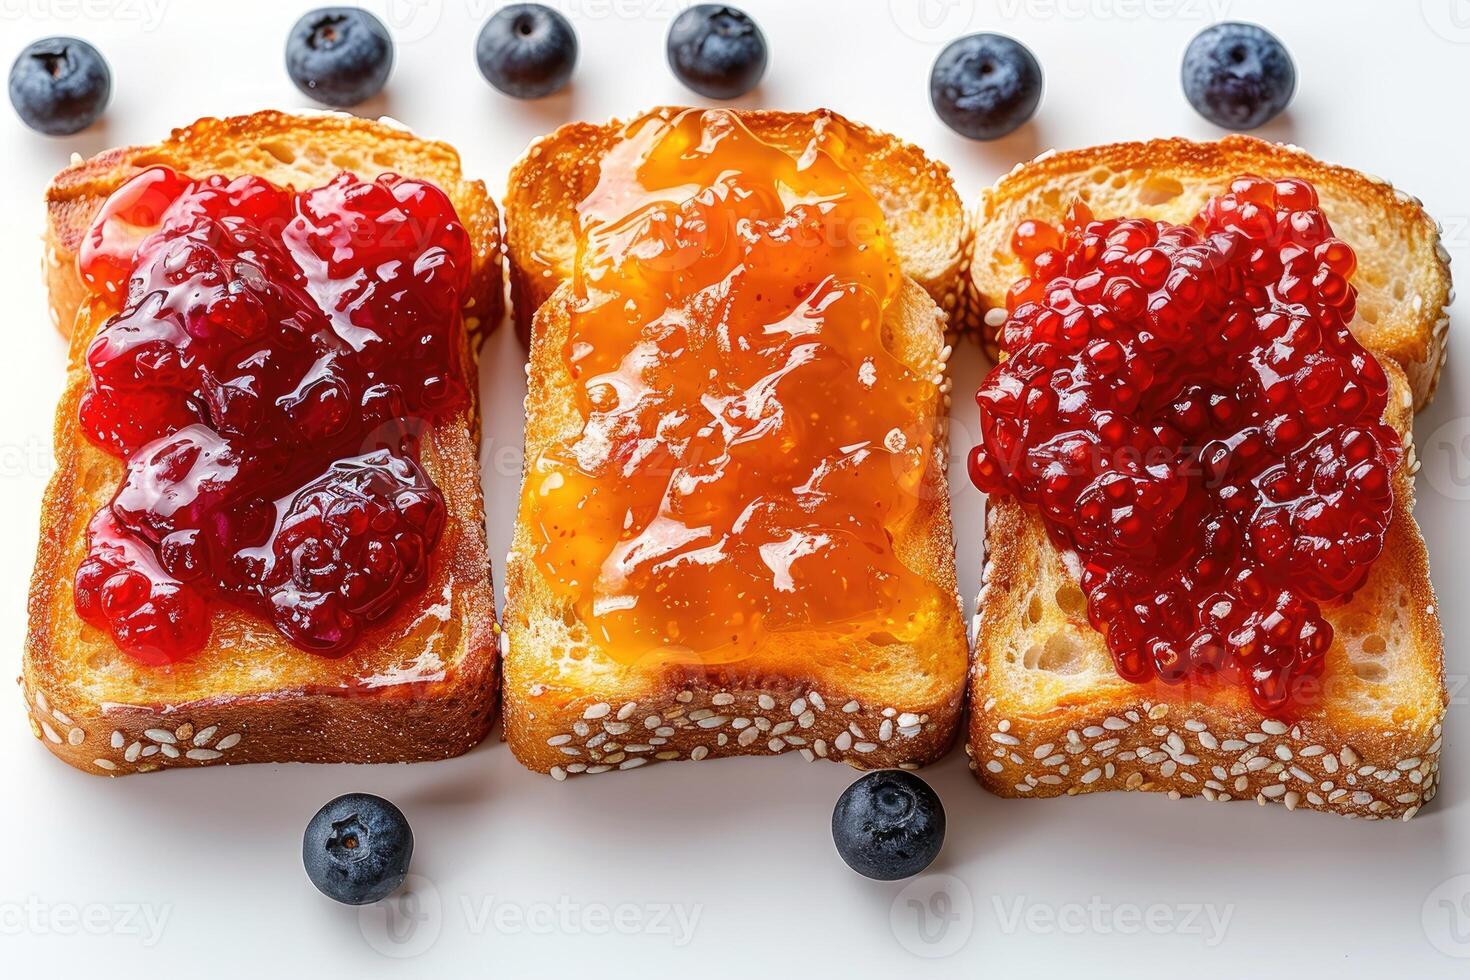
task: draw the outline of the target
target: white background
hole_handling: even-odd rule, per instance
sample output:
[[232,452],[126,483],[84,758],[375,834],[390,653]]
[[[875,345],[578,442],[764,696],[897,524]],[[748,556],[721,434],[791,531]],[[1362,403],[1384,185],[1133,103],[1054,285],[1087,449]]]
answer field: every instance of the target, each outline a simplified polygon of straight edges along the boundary
[[[1113,794],[1045,802],[998,801],[976,787],[957,752],[926,773],[945,801],[951,827],[942,856],[914,892],[852,875],[832,851],[828,815],[852,770],[790,757],[672,765],[562,784],[524,772],[495,737],[460,760],[412,767],[244,767],[103,781],[68,769],[33,741],[17,699],[0,713],[0,973],[10,976],[233,976],[371,973],[394,966],[380,951],[415,954],[410,969],[450,976],[799,974],[958,976],[1232,974],[1467,976],[1470,958],[1470,876],[1470,824],[1465,581],[1470,569],[1470,351],[1455,329],[1439,397],[1418,420],[1420,519],[1431,549],[1456,700],[1448,715],[1440,796],[1410,824],[1375,824],[1271,807]],[[773,48],[766,82],[740,104],[837,110],[915,141],[952,167],[966,201],[1016,162],[1047,148],[1162,135],[1219,136],[1187,106],[1178,84],[1179,56],[1193,33],[1220,17],[1261,21],[1284,40],[1299,67],[1300,87],[1290,111],[1261,132],[1388,178],[1419,196],[1442,222],[1456,263],[1470,268],[1470,0],[1248,2],[1244,0],[923,0],[746,0]],[[197,117],[303,104],[283,71],[283,39],[304,4],[167,0],[0,0],[0,60],[46,33],[78,33],[104,50],[116,77],[106,121],[71,140],[37,137],[0,106],[0,310],[0,504],[8,558],[0,563],[0,627],[18,674],[39,501],[49,469],[52,410],[61,386],[65,346],[48,324],[40,275],[41,191],[72,153],[152,140]],[[655,103],[691,100],[666,69],[662,38],[680,0],[558,0],[580,33],[581,59],[571,91],[531,105],[502,98],[482,82],[471,55],[475,31],[497,4],[491,0],[396,0],[386,16],[400,44],[388,92],[365,107],[459,146],[467,169],[499,193],[508,168],[530,139],[570,119],[627,115]],[[314,892],[300,868],[300,831],[322,801],[358,789],[397,801],[414,823],[418,918],[397,919],[396,944],[379,918],[334,905]],[[997,144],[971,143],[945,130],[927,104],[928,67],[947,39],[980,28],[1013,34],[1035,50],[1048,88],[1035,122]],[[514,512],[520,445],[523,352],[505,329],[489,341],[483,382],[487,516],[498,581]],[[953,479],[962,592],[976,592],[981,501],[957,464]],[[955,355],[957,419],[969,424],[983,360],[972,343]],[[166,919],[156,936],[141,925],[143,912]],[[958,461],[969,446],[964,423],[955,427]],[[680,933],[675,912],[696,917],[691,936]],[[929,911],[924,936],[912,897]],[[92,915],[91,934],[67,916]],[[940,889],[950,904],[922,904]]]

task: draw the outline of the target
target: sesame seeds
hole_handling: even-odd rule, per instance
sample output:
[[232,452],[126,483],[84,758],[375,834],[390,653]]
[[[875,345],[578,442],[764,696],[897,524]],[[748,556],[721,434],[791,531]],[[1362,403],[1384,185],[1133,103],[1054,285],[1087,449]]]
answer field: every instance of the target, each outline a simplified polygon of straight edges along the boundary
[[[972,768],[990,788],[1003,795],[1051,796],[1114,789],[1167,792],[1171,797],[1200,796],[1213,801],[1251,800],[1282,803],[1290,809],[1315,808],[1373,819],[1415,813],[1432,797],[1438,773],[1439,724],[1416,743],[1421,750],[1393,758],[1363,759],[1351,745],[1329,750],[1330,732],[1315,731],[1306,721],[1294,725],[1272,718],[1259,720],[1244,732],[1229,714],[1207,712],[1170,722],[1169,713],[1146,701],[1065,730],[1053,722],[1032,722],[1020,717],[999,717],[994,698],[987,698],[976,715],[977,732],[967,746]],[[1345,778],[1346,788],[1334,783]]]
[[[35,737],[52,746],[58,755],[75,765],[89,766],[108,775],[151,771],[168,762],[210,763],[219,760],[242,741],[242,733],[234,732],[216,740],[221,726],[212,723],[196,729],[194,722],[166,721],[164,716],[154,715],[133,722],[138,728],[112,726],[100,724],[101,719],[84,717],[79,721],[51,703],[43,691],[30,691],[22,680],[22,693]],[[75,751],[90,741],[113,755],[81,756]]]

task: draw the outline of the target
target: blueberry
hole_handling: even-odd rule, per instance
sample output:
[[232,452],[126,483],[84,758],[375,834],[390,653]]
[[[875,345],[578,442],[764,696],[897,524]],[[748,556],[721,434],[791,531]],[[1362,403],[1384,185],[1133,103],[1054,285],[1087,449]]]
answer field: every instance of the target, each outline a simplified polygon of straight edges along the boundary
[[301,17],[292,28],[286,47],[286,65],[289,76],[301,92],[321,103],[341,108],[357,105],[381,91],[392,69],[394,58],[393,43],[383,23],[368,11],[349,7],[326,7],[314,10]]
[[980,33],[959,38],[948,45],[935,60],[930,77],[930,100],[938,116],[953,130],[972,139],[990,140],[1005,136],[1030,119],[1036,110],[1042,94],[1043,76],[1039,63],[1030,50],[1010,37],[991,33]]
[[476,57],[482,75],[496,89],[515,98],[530,99],[549,95],[565,87],[573,72],[579,51],[577,38],[572,26],[562,14],[542,4],[516,3],[501,9],[482,27],[476,43]]
[[351,905],[369,904],[383,899],[400,887],[406,876],[413,850],[413,835],[404,814],[390,802],[374,795],[357,793],[341,796],[322,807],[308,824],[303,841],[303,859],[308,877],[321,892],[336,901]]
[[72,37],[50,37],[33,42],[22,51],[13,64],[9,76],[9,93],[12,104],[23,122],[32,129],[53,136],[71,135],[85,129],[101,116],[110,98],[112,85],[110,70],[102,55],[87,42]]
[[1296,85],[1296,71],[1290,56],[1278,38],[1255,24],[1225,22],[1206,28],[1191,41],[1183,58],[1181,76],[1185,95],[1196,111],[1216,125],[1233,130],[1247,130],[1261,126],[1284,110],[1293,97]]
[[867,877],[880,880],[893,880],[913,876],[927,868],[937,855],[942,845],[945,831],[945,814],[939,798],[924,780],[909,772],[900,770],[883,770],[866,774],[848,787],[838,800],[832,816],[832,831],[837,850],[849,867]]
[[768,60],[767,45],[761,30],[745,12],[731,6],[716,4],[697,4],[681,12],[672,23],[666,43],[668,61],[675,75],[690,89],[711,99],[733,99],[748,92],[756,86],[764,74]]

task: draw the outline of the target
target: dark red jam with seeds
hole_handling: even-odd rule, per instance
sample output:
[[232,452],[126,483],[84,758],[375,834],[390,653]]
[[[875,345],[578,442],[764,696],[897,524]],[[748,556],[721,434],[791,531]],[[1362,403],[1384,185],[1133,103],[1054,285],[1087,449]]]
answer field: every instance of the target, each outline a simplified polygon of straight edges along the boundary
[[86,351],[90,380],[80,402],[80,424],[88,439],[127,462],[123,485],[90,522],[87,555],[75,574],[75,606],[84,621],[110,632],[121,649],[144,663],[163,664],[184,659],[207,644],[213,604],[224,600],[265,617],[296,646],[331,657],[348,651],[366,625],[381,619],[422,587],[447,515],[443,496],[419,463],[418,438],[425,426],[468,405],[460,310],[471,264],[471,244],[446,194],[430,184],[389,174],[367,183],[345,172],[324,186],[298,193],[253,177],[193,179],[157,166],[134,177],[109,199],[90,230],[78,260],[83,281],[116,309]]
[[1005,356],[978,391],[982,438],[968,462],[972,481],[986,493],[1012,495],[1039,510],[1053,543],[1078,555],[1091,625],[1103,633],[1119,674],[1127,680],[1178,683],[1217,677],[1245,685],[1263,713],[1289,708],[1306,678],[1320,677],[1333,634],[1321,607],[1351,596],[1382,549],[1393,507],[1392,472],[1402,453],[1396,433],[1382,422],[1389,386],[1380,365],[1348,332],[1355,305],[1353,251],[1333,234],[1308,182],[1242,176],[1185,227],[1139,220],[1095,220],[1082,203],[1074,205],[1061,229],[1026,220],[1015,231],[1011,245],[1031,273],[1012,287],[1000,343]]

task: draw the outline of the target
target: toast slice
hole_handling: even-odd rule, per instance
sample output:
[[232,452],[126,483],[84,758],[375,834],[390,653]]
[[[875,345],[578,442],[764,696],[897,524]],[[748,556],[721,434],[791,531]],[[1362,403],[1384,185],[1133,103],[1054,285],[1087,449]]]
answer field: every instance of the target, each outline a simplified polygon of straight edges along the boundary
[[[919,283],[958,326],[963,293],[960,288],[961,272],[969,260],[968,218],[947,166],[926,156],[920,149],[893,136],[853,122],[827,109],[799,113],[768,110],[736,110],[736,114],[755,135],[789,152],[798,153],[817,135],[859,175],[879,202],[906,274]],[[513,315],[520,335],[527,339],[534,313],[561,282],[571,278],[575,259],[577,206],[597,184],[600,161],[616,143],[624,124],[616,119],[602,125],[572,122],[533,142],[509,174],[505,199],[506,241]]]
[[[861,768],[922,765],[943,755],[958,733],[968,656],[953,564],[954,551],[942,435],[933,442],[916,509],[894,533],[894,551],[903,565],[926,578],[946,598],[912,643],[877,634],[848,638],[811,630],[768,635],[735,664],[625,664],[593,643],[572,604],[554,592],[535,560],[525,497],[507,563],[506,648],[503,662],[504,732],[517,758],[530,769],[557,777],[635,768],[656,761],[799,752],[806,757],[839,760]],[[531,336],[525,458],[532,461],[547,447],[579,432],[584,422],[572,394],[575,386],[565,354],[574,295],[570,283],[562,283],[536,311]],[[890,350],[921,377],[940,377],[950,351],[944,341],[945,314],[915,277],[907,276],[886,311],[883,336]],[[550,172],[533,162],[520,165],[517,174],[531,169],[542,190],[513,187],[511,197],[522,204],[535,198],[565,200],[574,209],[583,185],[546,188]],[[561,234],[559,223],[517,229],[523,254],[552,254],[559,245],[543,247],[537,233]],[[930,247],[912,239],[897,254],[948,254],[951,243]],[[551,140],[558,147],[571,138],[564,131]],[[761,113],[759,122],[794,118]],[[570,179],[584,180],[584,171],[573,166]],[[935,397],[948,404],[946,382]],[[566,151],[555,156],[571,166]]]
[[[1026,201],[1046,201],[1051,215],[1085,185],[1099,216],[1135,211],[1162,220],[1185,221],[1217,184],[1191,185],[1181,176],[1188,167],[1220,166],[1219,183],[1238,169],[1316,181],[1325,215],[1342,237],[1359,248],[1359,286],[1374,314],[1354,320],[1353,331],[1382,363],[1391,386],[1385,421],[1400,433],[1406,452],[1394,476],[1394,508],[1384,546],[1363,587],[1346,603],[1323,608],[1335,632],[1319,694],[1289,719],[1264,718],[1241,688],[1199,685],[1133,684],[1119,678],[1102,637],[1089,623],[1077,575],[1049,539],[1040,516],[1011,497],[991,500],[986,518],[985,559],[975,630],[976,658],[971,678],[970,765],[986,788],[1003,797],[1044,797],[1120,789],[1227,800],[1251,799],[1374,819],[1413,816],[1436,792],[1444,710],[1443,641],[1424,541],[1413,517],[1413,414],[1431,390],[1443,343],[1442,306],[1450,294],[1448,272],[1433,224],[1417,205],[1375,182],[1256,140],[1233,137],[1214,147],[1174,141],[1101,148],[1090,163],[1085,152],[1061,155],[1017,170],[983,201],[976,246],[988,257],[972,276],[1003,306],[1006,287],[998,281],[1016,263],[1008,242],[1013,223],[1033,214]],[[1416,391],[1400,358],[1417,351],[1424,390]],[[1054,206],[1045,176],[1055,160],[1062,203]],[[1164,163],[1156,182],[1143,167],[1145,158]],[[1332,205],[1345,203],[1349,218],[1342,223]],[[1379,237],[1352,236],[1372,226]],[[1168,192],[1169,202],[1146,203]],[[1382,209],[1375,224],[1369,206]]]
[[[463,179],[454,150],[380,123],[339,115],[302,116],[265,112],[243,117],[201,120],[154,146],[117,149],[75,164],[57,176],[48,192],[47,275],[58,325],[72,325],[68,379],[54,423],[57,467],[44,497],[40,542],[30,595],[22,686],[34,733],[53,754],[88,773],[114,775],[215,763],[416,761],[459,755],[484,738],[494,715],[499,636],[489,575],[479,474],[477,405],[425,435],[420,464],[444,494],[448,514],[425,589],[367,631],[348,654],[334,661],[290,645],[268,622],[222,603],[213,610],[211,645],[189,660],[163,669],[141,665],[119,651],[108,634],[83,622],[74,610],[72,577],[86,550],[86,524],[117,488],[124,463],[92,445],[80,432],[77,406],[89,374],[83,357],[107,310],[83,288],[75,266],[80,237],[110,192],[145,166],[163,163],[188,174],[252,174],[299,187],[318,186],[345,169],[371,179],[386,170],[433,181],[449,195],[473,243],[474,261],[465,302],[467,335],[473,318],[486,329],[498,322],[503,305],[497,210],[480,182]],[[462,361],[474,373],[475,345]]]
[[[1195,216],[1208,198],[1222,191],[1232,177],[1250,172],[1267,178],[1297,176],[1312,182],[1335,233],[1353,247],[1359,259],[1354,281],[1359,301],[1352,329],[1363,346],[1397,362],[1408,378],[1417,411],[1431,399],[1446,355],[1447,308],[1451,298],[1450,257],[1440,241],[1440,229],[1416,199],[1377,178],[1317,160],[1299,149],[1235,134],[1213,143],[1173,139],[1123,143],[1046,154],[1017,167],[981,195],[974,222],[973,261],[965,278],[968,306],[979,311],[979,319],[1004,307],[1007,289],[1024,271],[1010,248],[1011,231],[1028,216],[1057,225],[1071,201],[1081,198],[1099,219],[1128,216],[1185,224]],[[985,321],[987,346],[994,355],[994,336],[1004,318],[998,312]]]

